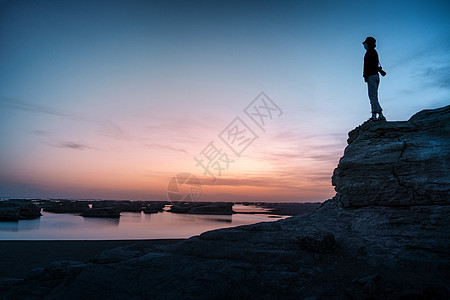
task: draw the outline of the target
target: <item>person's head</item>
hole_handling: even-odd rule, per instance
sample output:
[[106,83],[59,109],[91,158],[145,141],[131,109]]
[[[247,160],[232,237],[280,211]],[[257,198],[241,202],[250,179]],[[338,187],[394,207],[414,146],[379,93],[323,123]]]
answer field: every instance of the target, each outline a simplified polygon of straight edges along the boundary
[[364,47],[366,50],[373,49],[376,47],[376,42],[375,38],[371,37],[367,37],[363,43]]

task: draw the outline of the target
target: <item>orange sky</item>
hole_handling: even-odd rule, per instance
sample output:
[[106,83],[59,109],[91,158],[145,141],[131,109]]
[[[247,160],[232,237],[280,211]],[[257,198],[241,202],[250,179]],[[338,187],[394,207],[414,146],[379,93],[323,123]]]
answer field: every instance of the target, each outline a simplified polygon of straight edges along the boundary
[[[310,135],[289,130],[283,122],[284,114],[270,121],[263,132],[237,109],[237,113],[258,136],[242,153],[240,157],[234,154],[218,136],[228,125],[223,114],[215,120],[212,115],[195,122],[180,117],[168,118],[160,122],[161,126],[154,126],[155,118],[148,123],[141,116],[120,126],[112,122],[95,122],[84,116],[74,121],[65,117],[40,114],[33,117],[40,117],[52,127],[71,128],[71,142],[61,139],[55,131],[28,132],[29,139],[21,146],[32,150],[24,153],[19,164],[6,165],[10,181],[25,182],[29,187],[29,193],[23,196],[30,197],[96,198],[118,199],[165,200],[168,183],[171,177],[183,172],[192,173],[202,181],[203,192],[201,201],[322,201],[331,197],[334,193],[330,183],[330,178],[344,144],[336,140],[325,140],[320,134]],[[194,161],[211,141],[233,161],[220,174],[215,172],[215,181]]]
[[[380,103],[388,120],[405,120],[421,109],[439,107],[448,104],[449,34],[448,1],[378,1],[367,15],[368,3],[363,1],[328,1],[326,6],[316,1],[264,1],[256,3],[249,1],[108,1],[50,1],[1,1],[0,60],[0,197],[101,198],[107,199],[166,200],[167,183],[175,175],[186,172],[194,174],[202,180],[204,201],[323,201],[335,195],[330,178],[346,146],[347,133],[370,117],[370,106],[362,73],[364,50],[361,42],[369,35],[376,37],[379,57],[388,75],[381,79],[379,94]],[[194,161],[211,141],[234,161],[213,184]],[[238,157],[220,136],[237,116],[258,136]],[[261,92],[265,93],[283,113],[276,110],[264,128],[260,128],[244,111]]]

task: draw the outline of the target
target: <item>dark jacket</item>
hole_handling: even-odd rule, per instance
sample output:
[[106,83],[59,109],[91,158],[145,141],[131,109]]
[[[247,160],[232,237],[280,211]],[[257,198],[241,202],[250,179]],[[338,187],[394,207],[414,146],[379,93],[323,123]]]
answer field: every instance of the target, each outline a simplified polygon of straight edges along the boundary
[[368,75],[369,76],[378,74],[379,68],[379,60],[377,52],[375,49],[371,49],[367,50],[365,55],[364,58],[364,65],[363,76],[367,82]]

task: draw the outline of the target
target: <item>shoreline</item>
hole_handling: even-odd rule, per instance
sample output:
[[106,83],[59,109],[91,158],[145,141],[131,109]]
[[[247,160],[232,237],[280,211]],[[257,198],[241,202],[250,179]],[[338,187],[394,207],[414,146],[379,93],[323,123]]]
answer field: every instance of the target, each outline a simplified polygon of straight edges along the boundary
[[144,248],[161,247],[168,246],[179,242],[185,239],[150,239],[138,240],[135,239],[131,240],[16,240],[0,241],[0,278],[23,278],[27,273],[33,269],[43,267],[54,261],[65,260],[84,262],[105,250],[137,244]]
[[[5,278],[22,278],[35,268],[42,268],[55,261],[68,260],[80,262],[85,262],[106,250],[137,244],[144,249],[152,248],[165,247],[179,242],[186,239],[182,238],[174,238],[162,239],[118,239],[100,240],[96,239],[52,240],[39,239],[35,240],[21,239],[23,240],[0,240],[0,279]],[[238,214],[261,214],[268,215],[275,214],[279,216],[287,216],[300,215],[314,211],[321,204],[317,203],[304,204],[292,203],[264,203],[256,206],[270,210],[267,211],[238,212]]]

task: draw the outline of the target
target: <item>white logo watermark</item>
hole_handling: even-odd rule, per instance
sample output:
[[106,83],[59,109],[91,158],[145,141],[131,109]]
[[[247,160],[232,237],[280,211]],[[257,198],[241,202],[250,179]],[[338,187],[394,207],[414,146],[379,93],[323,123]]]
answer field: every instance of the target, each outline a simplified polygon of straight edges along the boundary
[[[237,115],[217,136],[225,147],[217,145],[216,140],[213,140],[204,147],[194,159],[196,163],[196,167],[200,167],[203,171],[203,175],[209,175],[214,182],[221,176],[223,171],[228,170],[231,164],[244,153],[253,142],[259,138],[255,129],[265,132],[268,124],[273,120],[280,117],[283,113],[279,106],[262,91],[258,96],[243,109],[244,114],[241,116]],[[169,180],[167,194],[172,203],[189,202],[194,202],[201,197],[202,186],[199,179],[190,173],[181,173]],[[180,188],[184,185],[189,186],[189,192],[182,192]],[[234,158],[230,153],[235,154]]]

